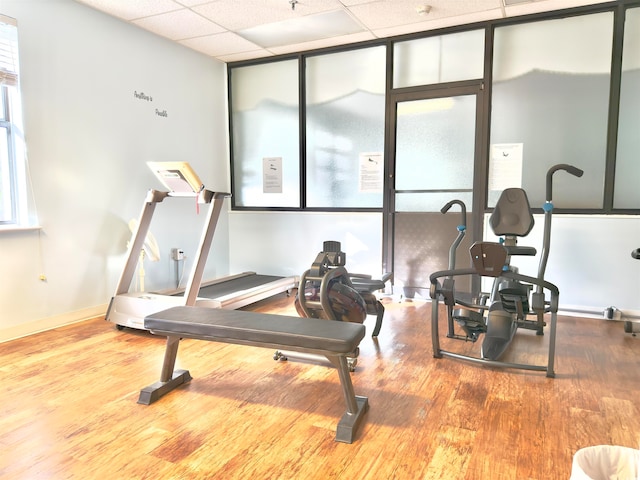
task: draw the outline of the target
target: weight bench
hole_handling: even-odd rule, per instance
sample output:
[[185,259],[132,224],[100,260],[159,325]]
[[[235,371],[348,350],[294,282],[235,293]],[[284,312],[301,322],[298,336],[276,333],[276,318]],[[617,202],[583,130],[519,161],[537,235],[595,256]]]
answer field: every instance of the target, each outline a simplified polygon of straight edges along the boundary
[[365,327],[361,324],[320,319],[294,317],[242,311],[190,306],[178,306],[147,316],[144,320],[144,327],[153,334],[167,336],[167,342],[160,380],[141,390],[138,403],[148,405],[192,378],[187,370],[174,370],[179,343],[182,338],[186,338],[269,348],[282,349],[325,356],[337,368],[347,409],[337,425],[336,442],[352,443],[364,415],[368,409],[368,398],[355,395],[346,357],[352,356],[365,334]]

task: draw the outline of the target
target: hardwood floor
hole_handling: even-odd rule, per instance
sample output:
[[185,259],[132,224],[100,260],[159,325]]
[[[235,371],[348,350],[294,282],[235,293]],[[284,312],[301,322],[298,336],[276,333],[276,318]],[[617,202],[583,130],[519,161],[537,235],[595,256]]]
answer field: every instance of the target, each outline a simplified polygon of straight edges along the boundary
[[[589,445],[614,444],[636,448],[640,447],[640,338],[625,334],[621,323],[566,317],[559,317],[555,379],[546,378],[543,373],[490,369],[451,359],[433,359],[431,349],[429,303],[386,301],[386,316],[377,342],[368,336],[363,340],[357,368],[352,377],[357,394],[369,397],[370,409],[353,445],[334,442],[336,424],[345,409],[335,369],[307,361],[274,362],[271,350],[183,339],[176,366],[189,369],[194,380],[150,406],[136,404],[139,390],[159,378],[165,340],[144,332],[120,331],[100,318],[0,344],[0,479],[328,479],[569,479],[574,451]],[[544,338],[526,331],[517,333],[514,351],[529,358],[543,353]],[[255,305],[250,309],[296,315],[291,298],[282,295]],[[478,346],[458,341],[460,348],[472,349]],[[370,316],[366,323],[369,333],[375,321]]]

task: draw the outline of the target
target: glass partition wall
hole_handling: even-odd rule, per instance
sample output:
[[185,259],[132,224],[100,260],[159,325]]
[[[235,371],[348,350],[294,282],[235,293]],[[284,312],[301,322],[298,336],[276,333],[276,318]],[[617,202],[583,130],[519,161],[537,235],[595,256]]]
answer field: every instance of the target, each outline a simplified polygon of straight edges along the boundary
[[623,46],[618,126],[617,149],[615,169],[615,185],[613,203],[613,208],[625,208],[636,209],[640,208],[640,175],[639,171],[640,159],[640,8],[634,8],[626,11],[624,26],[624,42]]
[[[527,17],[489,21],[482,25],[465,26],[272,59],[229,64],[233,209],[254,209],[378,211],[383,214],[383,269],[389,270],[412,264],[412,258],[435,258],[432,252],[418,252],[431,241],[424,232],[441,232],[432,251],[445,250],[430,269],[446,267],[446,245],[456,234],[440,223],[444,217],[456,224],[455,215],[438,213],[444,203],[455,198],[465,201],[469,214],[468,241],[481,239],[484,213],[492,209],[500,191],[514,185],[527,190],[532,207],[539,210],[543,203],[546,171],[553,164],[570,163],[586,171],[580,182],[560,174],[554,182],[554,202],[558,211],[592,214],[639,213],[638,162],[640,119],[640,0],[622,1]],[[415,236],[404,244],[404,228]],[[407,273],[406,284],[414,282]]]
[[488,197],[490,207],[494,206],[501,191],[509,187],[521,187],[526,190],[532,206],[541,208],[545,198],[545,175],[550,166],[560,163],[568,163],[583,169],[585,173],[579,183],[567,176],[557,175],[554,203],[563,208],[603,208],[603,199],[606,157],[612,44],[613,38],[613,12],[608,12],[495,28],[492,98],[491,107],[491,142]]
[[297,59],[232,69],[230,76],[230,87],[232,94],[231,113],[233,161],[232,166],[232,202],[235,207],[300,207],[299,188],[300,159],[298,64]]
[[384,143],[386,50],[383,46],[309,57],[305,63],[306,84],[306,207],[311,208],[382,208],[383,198],[383,155]]

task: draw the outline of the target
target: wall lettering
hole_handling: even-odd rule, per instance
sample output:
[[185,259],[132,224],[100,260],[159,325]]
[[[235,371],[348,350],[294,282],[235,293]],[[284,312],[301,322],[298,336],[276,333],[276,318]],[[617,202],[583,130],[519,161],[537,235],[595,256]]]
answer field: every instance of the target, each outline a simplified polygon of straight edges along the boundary
[[[134,98],[140,100],[149,102],[153,102],[153,97],[150,95],[148,95],[143,92],[139,92],[136,90],[134,90]],[[157,107],[155,110],[155,115],[161,117],[167,118],[168,114],[166,109],[160,111]]]

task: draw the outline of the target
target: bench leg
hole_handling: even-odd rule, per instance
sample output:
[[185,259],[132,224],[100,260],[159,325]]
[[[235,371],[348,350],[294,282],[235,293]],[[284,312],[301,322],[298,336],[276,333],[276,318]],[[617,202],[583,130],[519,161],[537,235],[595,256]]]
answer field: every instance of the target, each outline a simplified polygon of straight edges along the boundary
[[175,336],[168,336],[166,346],[164,360],[161,373],[160,381],[146,387],[140,391],[139,399],[137,403],[148,405],[154,402],[175,388],[191,380],[192,378],[187,370],[174,370],[180,338]]
[[383,317],[384,315],[385,309],[383,305],[380,301],[376,300],[375,308],[376,314],[376,323],[371,337],[378,337],[382,324]]
[[337,357],[327,357],[336,367],[338,371],[345,401],[347,406],[347,410],[342,417],[338,424],[336,434],[336,441],[347,443],[352,443],[362,420],[369,407],[367,397],[357,396],[355,394],[352,382],[347,358],[342,355]]

